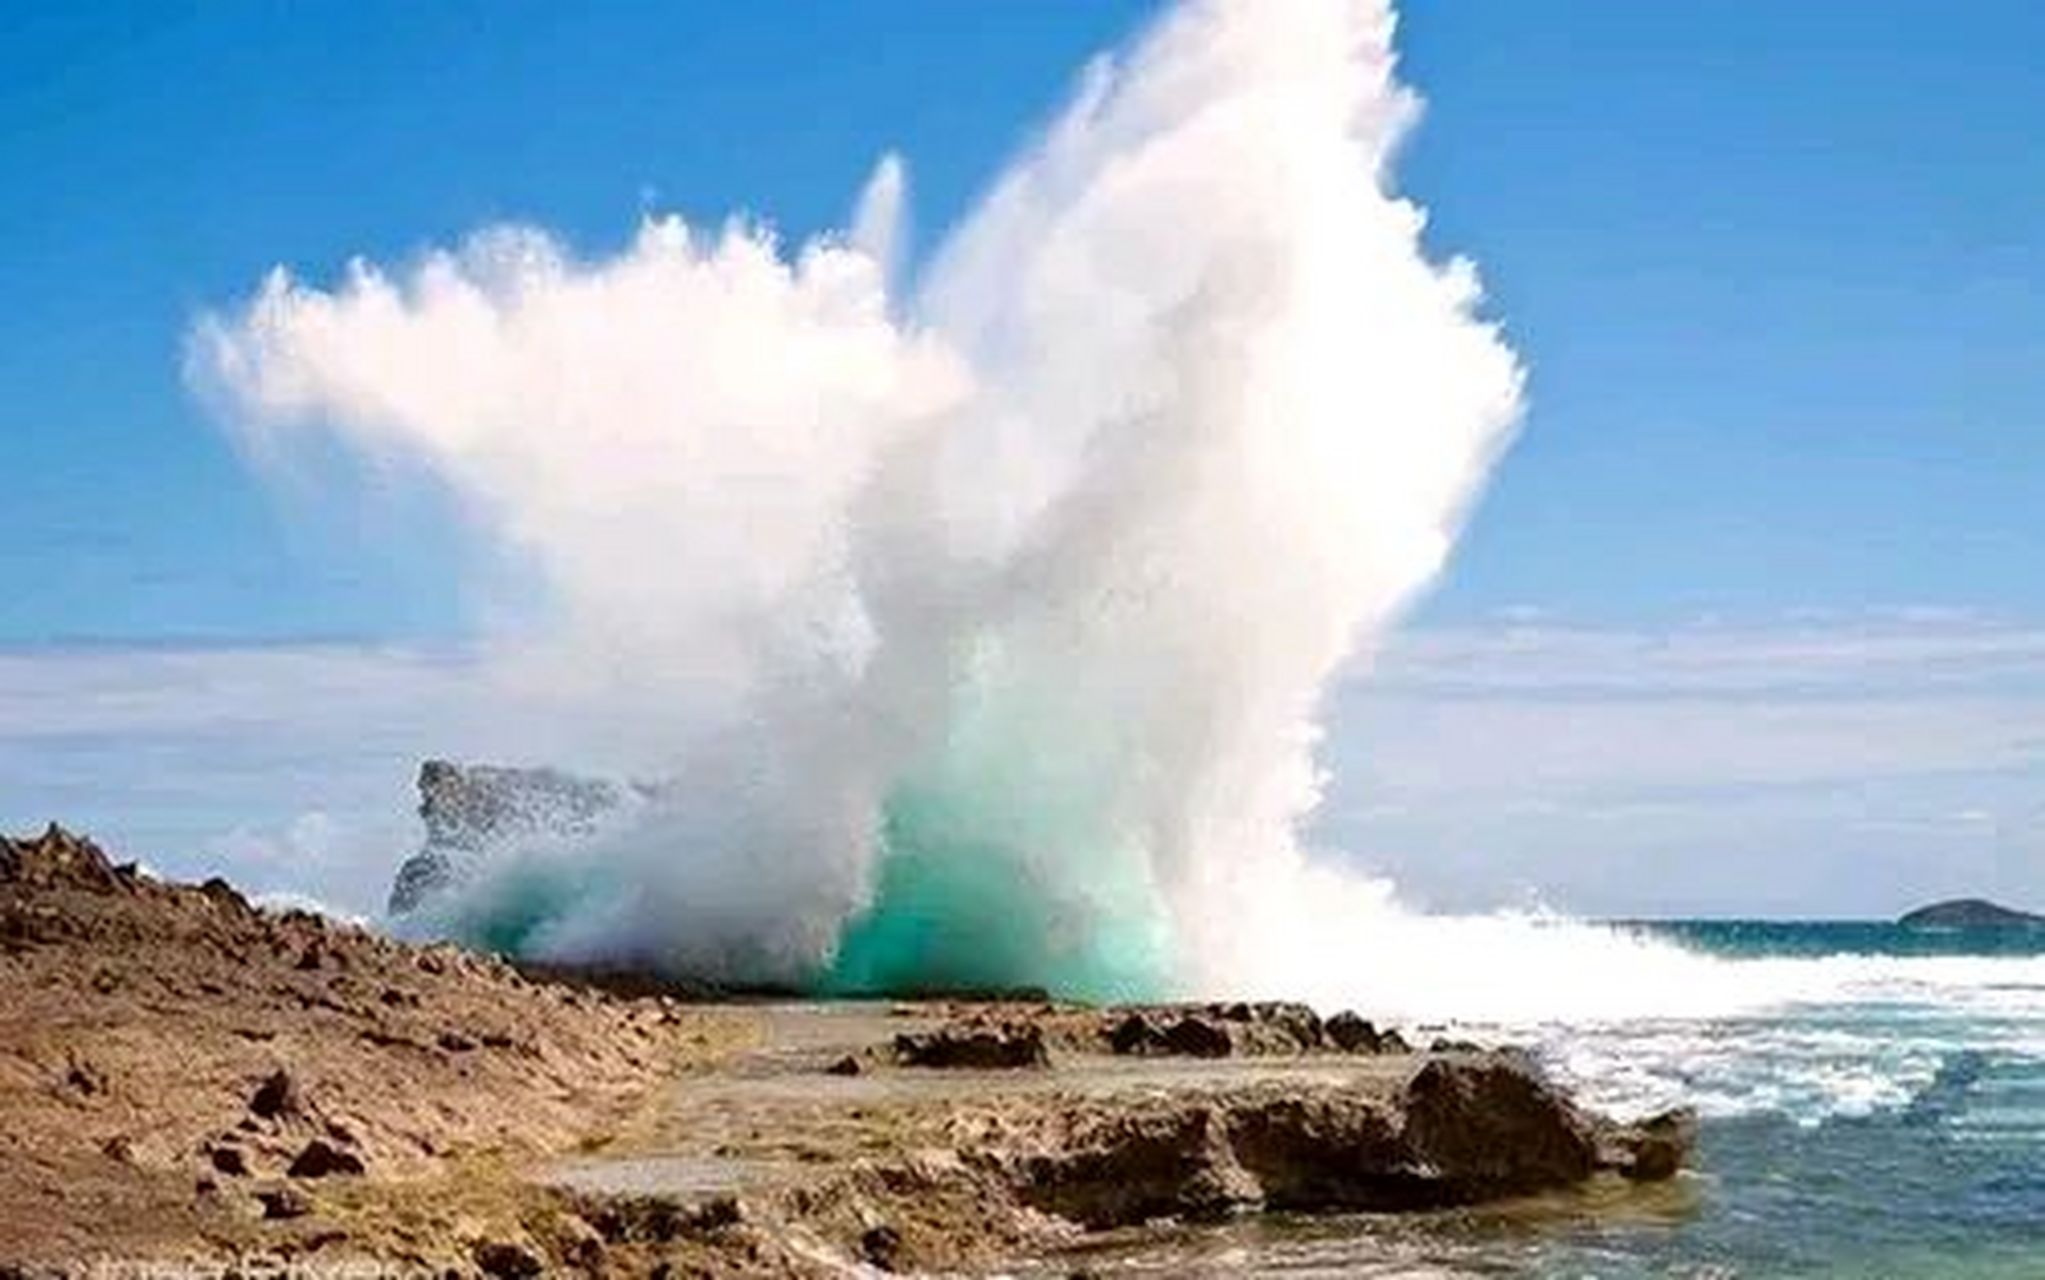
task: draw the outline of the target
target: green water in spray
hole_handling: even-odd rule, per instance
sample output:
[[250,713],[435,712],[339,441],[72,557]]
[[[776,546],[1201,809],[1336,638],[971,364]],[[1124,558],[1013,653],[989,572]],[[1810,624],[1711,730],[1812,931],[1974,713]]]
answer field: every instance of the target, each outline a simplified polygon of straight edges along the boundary
[[597,899],[604,889],[600,868],[561,860],[528,858],[519,860],[507,873],[491,877],[481,891],[430,906],[425,918],[428,932],[454,937],[471,946],[508,956],[532,957],[541,949],[535,944],[565,911],[576,904]]
[[[818,995],[845,996],[1036,989],[1064,998],[1105,1001],[1161,998],[1173,992],[1173,930],[1132,795],[1148,755],[1102,674],[1069,659],[1064,647],[982,635],[962,648],[940,739],[904,769],[876,806],[867,886],[860,906],[836,924],[836,936],[805,964],[785,956],[723,956],[726,974],[769,973]],[[530,957],[549,953],[559,923],[606,912],[632,885],[606,858],[543,842],[503,857],[490,874],[442,905],[441,931],[492,951]],[[687,953],[689,938],[641,939],[649,964]],[[667,856],[683,861],[694,851],[676,846]]]
[[963,660],[941,748],[889,791],[882,805],[874,887],[868,908],[847,922],[822,987],[833,994],[1040,987],[1057,996],[1097,1000],[1153,998],[1169,990],[1171,928],[1140,840],[1121,819],[1132,748],[1106,699],[1086,696],[1078,663],[1051,662],[1064,679],[1045,679],[1044,649],[982,636]]
[[[820,996],[862,996],[1039,988],[1059,997],[1103,1001],[1155,998],[1167,991],[1169,927],[1142,877],[1129,874],[1126,851],[1104,850],[1073,831],[1059,854],[1099,868],[1094,879],[1077,881],[989,835],[985,811],[970,798],[927,787],[903,787],[883,807],[874,886],[868,907],[845,922],[833,955],[801,985]],[[545,950],[537,944],[564,912],[613,892],[596,866],[530,858],[491,880],[487,892],[462,901],[440,931],[501,955],[532,955]]]
[[1055,879],[1039,864],[985,836],[974,820],[974,806],[956,796],[905,787],[885,807],[878,874],[872,906],[848,923],[821,988],[832,994],[983,990],[1040,987],[1059,996],[1096,1000],[1137,999],[1157,995],[1166,985],[1167,928],[1145,884],[1122,871],[1130,861],[1109,850],[1090,858],[1085,846],[1068,846],[1063,856],[1084,858],[1100,867],[1100,878],[1085,882],[1085,897],[1074,897],[1074,881]]

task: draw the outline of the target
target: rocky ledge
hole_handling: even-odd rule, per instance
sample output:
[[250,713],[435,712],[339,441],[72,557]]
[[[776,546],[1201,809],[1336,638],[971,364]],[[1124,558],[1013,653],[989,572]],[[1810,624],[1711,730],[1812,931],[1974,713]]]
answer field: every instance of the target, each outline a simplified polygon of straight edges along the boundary
[[1473,1204],[1613,1179],[1664,1180],[1687,1158],[1693,1125],[1683,1113],[1625,1127],[1585,1114],[1520,1054],[1451,1044],[1421,1050],[1350,1012],[1324,1018],[1299,1003],[1222,1003],[1093,1008],[1047,1002],[685,1005],[641,979],[631,995],[444,946],[411,946],[306,913],[262,911],[225,883],[166,884],[55,827],[30,840],[0,840],[0,1275],[83,1273],[113,1263],[228,1263],[246,1271],[345,1264],[459,1275],[841,1275],[858,1268],[990,1272],[1053,1253],[1104,1228],[1272,1210],[1409,1210]]
[[1687,1148],[1692,1121],[1675,1113],[1635,1127],[1609,1124],[1581,1112],[1512,1054],[1426,1056],[1385,1088],[1367,1088],[1348,1081],[1260,1079],[1101,1096],[1067,1095],[965,1110],[952,1124],[961,1158],[992,1170],[1027,1204],[1093,1228],[1126,1226],[1162,1218],[1203,1219],[1255,1209],[1404,1211],[1468,1205],[1573,1186],[1605,1170],[1645,1181],[1673,1176]]
[[924,1003],[879,1010],[818,1006],[761,1006],[763,1040],[718,1073],[683,1080],[659,1121],[625,1141],[555,1168],[554,1181],[582,1195],[628,1195],[669,1206],[668,1221],[743,1220],[778,1238],[816,1237],[879,1269],[954,1273],[1009,1269],[1020,1258],[1043,1258],[1103,1230],[1260,1212],[1411,1211],[1467,1206],[1571,1189],[1597,1181],[1653,1182],[1675,1177],[1691,1151],[1696,1121],[1683,1111],[1624,1126],[1583,1111],[1520,1051],[1455,1045],[1418,1052],[1350,1014],[1323,1020],[1301,1004],[1183,1004],[1094,1009],[1045,1003],[963,1006]]
[[575,980],[537,980],[499,960],[448,946],[410,946],[309,912],[262,910],[221,879],[194,886],[163,882],[55,825],[32,839],[0,839],[0,1263],[359,1254],[435,1259],[464,1251],[429,1211],[407,1226],[377,1192],[466,1170],[486,1182],[492,1168],[558,1152],[617,1122],[648,1090],[726,1034],[721,1016],[658,997],[624,999]]

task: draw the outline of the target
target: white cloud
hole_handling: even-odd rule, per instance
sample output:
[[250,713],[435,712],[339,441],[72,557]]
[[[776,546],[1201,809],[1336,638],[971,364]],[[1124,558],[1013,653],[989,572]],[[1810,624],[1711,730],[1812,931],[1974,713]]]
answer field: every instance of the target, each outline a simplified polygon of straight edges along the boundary
[[[1340,690],[1323,758],[1332,780],[1320,837],[1394,873],[1419,898],[1448,905],[1519,901],[1530,891],[1593,913],[1676,911],[1882,912],[1932,894],[1980,891],[2045,901],[2045,630],[1968,616],[1889,614],[1649,631],[1567,626],[1547,618],[1411,632]],[[179,876],[224,871],[257,891],[304,891],[347,911],[374,910],[394,864],[418,838],[410,782],[426,754],[578,764],[590,738],[537,712],[507,729],[505,694],[474,655],[389,648],[279,647],[0,652],[0,828],[26,830],[52,818],[83,827]]]
[[1617,913],[1678,910],[1882,913],[1923,895],[1985,891],[2045,899],[2045,868],[2035,815],[2045,794],[2045,630],[1950,612],[1899,611],[1731,627],[1721,623],[1654,631],[1504,623],[1411,633],[1339,695],[1328,760],[1333,779],[1321,835],[1372,860],[1435,901],[1481,904],[1532,887],[1580,909]]
[[375,907],[392,858],[417,836],[408,809],[411,774],[422,754],[487,750],[475,713],[489,691],[475,663],[459,654],[310,644],[296,647],[21,650],[0,653],[0,829],[24,830],[54,819],[92,834],[124,856],[143,858],[175,877],[225,873],[247,889],[308,891],[351,911]]
[[1373,672],[1376,683],[1442,694],[1532,691],[1547,699],[1642,690],[1659,696],[1757,694],[1776,696],[1859,691],[1895,696],[1971,689],[2000,692],[2012,681],[2045,693],[2045,630],[1950,610],[1900,609],[1854,615],[1800,613],[1759,625],[1698,624],[1656,631],[1567,626],[1547,615],[1515,610],[1491,625],[1414,632],[1395,642]]

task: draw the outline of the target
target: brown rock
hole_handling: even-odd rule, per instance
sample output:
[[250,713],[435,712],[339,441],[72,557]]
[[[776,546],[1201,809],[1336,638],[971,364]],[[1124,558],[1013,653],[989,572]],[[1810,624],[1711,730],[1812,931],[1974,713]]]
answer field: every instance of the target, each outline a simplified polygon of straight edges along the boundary
[[358,1155],[340,1148],[322,1139],[315,1138],[308,1142],[294,1159],[286,1171],[288,1176],[295,1178],[316,1179],[331,1176],[358,1176],[364,1173],[366,1165]]
[[1193,1015],[1183,1016],[1165,1032],[1158,1042],[1159,1048],[1168,1054],[1206,1058],[1217,1058],[1229,1056],[1234,1046],[1228,1031],[1215,1023]]
[[956,1137],[961,1155],[999,1174],[1029,1206],[1096,1228],[1128,1226],[1159,1217],[1202,1218],[1253,1208],[1293,1210],[1407,1210],[1445,1207],[1571,1185],[1596,1168],[1596,1125],[1519,1062],[1497,1056],[1474,1060],[1430,1060],[1397,1092],[1381,1094],[1340,1084],[1269,1080],[1226,1090],[1161,1091],[1119,1096],[1077,1095],[1004,1105],[992,1118],[962,1120]]
[[1118,1020],[1108,1034],[1108,1040],[1113,1052],[1124,1056],[1141,1054],[1148,1051],[1162,1039],[1149,1020],[1142,1012],[1132,1012]]
[[279,1068],[261,1082],[250,1098],[248,1106],[251,1113],[266,1120],[297,1116],[303,1114],[303,1098],[295,1080],[286,1070]]
[[78,888],[97,893],[117,892],[124,883],[102,850],[95,843],[73,834],[52,822],[39,837],[18,841],[0,837],[0,882],[15,881],[40,887],[61,886]]
[[850,1054],[846,1054],[833,1062],[825,1068],[826,1072],[831,1075],[851,1077],[862,1074],[863,1068],[857,1057]]
[[928,1033],[896,1035],[894,1042],[895,1057],[905,1065],[919,1067],[1004,1069],[1048,1066],[1049,1057],[1040,1027],[1029,1023],[967,1023],[950,1025]]
[[[1324,1025],[1316,1012],[1307,1004],[1284,1001],[1265,1001],[1248,1004],[1249,1021],[1252,1026],[1275,1033],[1277,1037],[1288,1039],[1301,1051],[1319,1049],[1325,1044]],[[1268,1041],[1273,1037],[1259,1037]]]
[[264,1218],[272,1220],[283,1220],[301,1217],[311,1212],[312,1206],[310,1201],[304,1194],[292,1187],[286,1186],[257,1192],[255,1198],[262,1208]]
[[1329,1018],[1325,1024],[1327,1040],[1344,1053],[1375,1053],[1379,1051],[1380,1037],[1373,1025],[1352,1011],[1344,1010]]
[[210,900],[232,911],[247,913],[253,910],[248,901],[225,879],[216,876],[208,879],[199,886],[199,892]]
[[738,1225],[746,1219],[745,1206],[733,1195],[716,1195],[697,1206],[691,1216],[691,1226],[698,1230],[717,1230]]
[[1656,1115],[1633,1125],[1617,1127],[1610,1136],[1607,1150],[1617,1150],[1604,1161],[1629,1179],[1636,1181],[1662,1181],[1674,1177],[1688,1160],[1695,1147],[1697,1132],[1697,1116],[1692,1108],[1677,1108]]
[[1032,1206],[1096,1229],[1130,1225],[1161,1217],[1212,1219],[1262,1200],[1262,1188],[1235,1160],[1225,1110],[1182,1099],[1172,1103],[1078,1105],[1025,1123],[1021,1151],[992,1157]]
[[79,1099],[88,1099],[104,1093],[108,1086],[107,1076],[95,1063],[83,1057],[73,1056],[67,1060],[66,1070],[62,1082],[62,1090]]
[[1433,1058],[1424,1063],[1407,1083],[1404,1100],[1404,1137],[1418,1159],[1438,1170],[1447,1203],[1465,1202],[1571,1184],[1589,1176],[1598,1163],[1597,1133],[1589,1119],[1518,1060],[1494,1055],[1474,1061]]
[[1321,1050],[1327,1043],[1322,1022],[1311,1007],[1294,1001],[1239,1002],[1200,1005],[1172,1004],[1125,1007],[1110,1012],[1099,1028],[1111,1051],[1120,1055],[1158,1054],[1205,1057],[1287,1055]]
[[1344,1090],[1301,1090],[1268,1089],[1240,1099],[1230,1114],[1229,1135],[1234,1158],[1257,1180],[1260,1201],[1274,1209],[1309,1211],[1336,1208],[1377,1209],[1403,1207],[1405,1201],[1425,1197],[1411,1167],[1397,1111],[1384,1103]]
[[860,1240],[860,1253],[867,1263],[883,1271],[895,1271],[899,1269],[903,1244],[901,1233],[893,1226],[883,1223],[871,1227],[862,1233]]
[[506,1241],[489,1241],[478,1244],[473,1251],[473,1259],[483,1274],[502,1280],[528,1280],[541,1274],[544,1268],[542,1258],[522,1244]]
[[586,1219],[569,1213],[555,1223],[552,1235],[553,1251],[571,1266],[586,1272],[596,1273],[603,1269],[606,1252],[605,1239]]

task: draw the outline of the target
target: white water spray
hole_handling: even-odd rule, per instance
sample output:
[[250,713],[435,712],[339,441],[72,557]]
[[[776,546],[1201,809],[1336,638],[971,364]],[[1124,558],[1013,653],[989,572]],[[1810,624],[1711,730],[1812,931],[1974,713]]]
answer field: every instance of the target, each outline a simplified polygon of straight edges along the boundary
[[1423,254],[1421,211],[1391,191],[1390,160],[1417,108],[1395,77],[1388,4],[1201,0],[1176,9],[1122,57],[1093,66],[1072,103],[904,289],[897,280],[904,173],[892,156],[878,169],[849,232],[786,251],[764,227],[736,221],[717,231],[657,218],[616,258],[584,262],[541,232],[496,228],[396,275],[359,263],[330,291],[274,273],[244,312],[203,320],[192,341],[193,377],[262,443],[317,425],[368,455],[426,467],[542,585],[545,627],[506,638],[508,688],[564,707],[559,740],[517,743],[517,753],[677,783],[595,843],[529,853],[472,891],[478,917],[515,922],[518,946],[627,955],[721,976],[879,986],[948,981],[1033,982],[1093,995],[1165,988],[1297,990],[1340,966],[1354,936],[1410,927],[1377,887],[1309,863],[1296,834],[1321,791],[1314,755],[1323,692],[1441,568],[1461,519],[1519,417],[1520,368],[1478,306],[1474,270]]

